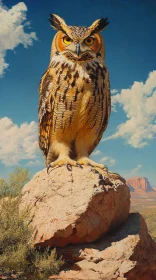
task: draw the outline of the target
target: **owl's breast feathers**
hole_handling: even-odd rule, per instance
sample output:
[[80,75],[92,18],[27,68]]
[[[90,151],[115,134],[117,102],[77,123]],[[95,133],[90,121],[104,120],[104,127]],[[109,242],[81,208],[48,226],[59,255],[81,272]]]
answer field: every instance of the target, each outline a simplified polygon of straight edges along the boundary
[[53,137],[58,137],[58,141],[62,139],[67,142],[75,140],[77,136],[84,138],[85,134],[90,134],[93,139],[92,145],[89,149],[89,154],[92,152],[99,142],[107,125],[110,113],[110,97],[109,78],[108,71],[105,65],[100,64],[96,61],[88,63],[82,66],[78,64],[69,62],[61,62],[53,59],[48,69],[43,76],[41,80],[39,89],[40,93],[39,108],[39,144],[46,158],[48,153],[50,142]]

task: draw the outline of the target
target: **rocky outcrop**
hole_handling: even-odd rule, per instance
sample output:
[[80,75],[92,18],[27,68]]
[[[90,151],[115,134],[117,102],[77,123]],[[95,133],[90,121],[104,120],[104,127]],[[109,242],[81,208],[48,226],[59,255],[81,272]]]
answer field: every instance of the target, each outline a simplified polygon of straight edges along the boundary
[[[46,169],[38,172],[30,182],[26,184],[22,191],[20,199],[20,211],[26,207],[30,207],[30,223],[34,228],[34,245],[42,247],[50,246],[57,248],[57,255],[63,255],[66,264],[60,274],[51,276],[49,279],[62,280],[156,280],[156,245],[148,233],[146,223],[140,214],[135,213],[129,214],[130,202],[130,191],[124,179],[117,174],[104,171],[98,171],[89,167],[79,168],[74,166],[70,172],[64,166],[53,170],[52,169],[48,175]],[[150,189],[148,185],[144,183],[144,189]]]
[[156,280],[156,244],[149,235],[147,229],[145,222],[141,215],[136,213],[131,213],[126,222],[117,230],[103,237],[99,240],[93,243],[89,244],[67,246],[66,248],[59,249],[58,253],[63,255],[66,262],[73,261],[71,268],[65,271],[63,271],[57,276],[52,276],[48,279],[63,280]]
[[85,167],[82,169],[77,167],[73,167],[72,171],[68,171],[66,167],[62,165],[62,167],[51,170],[48,175],[46,169],[37,173],[31,181],[24,186],[21,197],[20,209],[26,207],[30,207],[31,224],[34,228],[34,244],[42,247],[49,246],[56,246],[63,247],[71,243],[75,244],[82,243],[87,243],[95,241],[109,231],[117,228],[126,221],[129,213],[130,203],[130,198],[129,189],[125,183],[125,180],[117,174],[103,172],[103,175],[89,167]]
[[143,177],[136,177],[132,178],[127,179],[127,181],[126,182],[130,189],[130,191],[135,192],[152,192],[152,191],[154,192],[155,191],[151,186],[147,178]]

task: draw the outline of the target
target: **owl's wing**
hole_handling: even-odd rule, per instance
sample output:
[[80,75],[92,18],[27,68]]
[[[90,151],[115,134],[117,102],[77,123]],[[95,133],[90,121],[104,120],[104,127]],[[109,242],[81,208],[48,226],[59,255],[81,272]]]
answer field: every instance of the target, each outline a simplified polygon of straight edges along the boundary
[[38,115],[38,120],[39,140],[39,145],[42,151],[45,158],[47,157],[50,143],[50,139],[49,138],[50,134],[50,130],[52,126],[53,114],[54,100],[51,88],[52,88],[52,77],[49,73],[49,70],[47,70],[41,79],[39,87],[40,96],[39,100]]
[[105,86],[103,93],[104,94],[103,115],[104,113],[103,121],[101,126],[100,131],[96,140],[94,143],[93,147],[91,149],[89,154],[91,154],[98,144],[102,137],[103,133],[105,130],[107,126],[111,111],[111,100],[110,85],[108,69],[105,66],[103,69],[104,84]]
[[108,121],[110,116],[111,110],[111,98],[110,85],[109,74],[107,69],[106,68],[104,83],[105,83],[106,95],[107,99],[106,97],[107,101],[107,107]]

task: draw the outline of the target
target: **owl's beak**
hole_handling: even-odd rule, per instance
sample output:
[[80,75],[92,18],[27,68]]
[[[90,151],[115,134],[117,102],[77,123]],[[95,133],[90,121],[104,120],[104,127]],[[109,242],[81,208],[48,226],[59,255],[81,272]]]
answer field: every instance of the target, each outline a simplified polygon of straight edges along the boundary
[[79,55],[81,50],[80,49],[80,44],[78,42],[76,45],[76,53],[78,57]]

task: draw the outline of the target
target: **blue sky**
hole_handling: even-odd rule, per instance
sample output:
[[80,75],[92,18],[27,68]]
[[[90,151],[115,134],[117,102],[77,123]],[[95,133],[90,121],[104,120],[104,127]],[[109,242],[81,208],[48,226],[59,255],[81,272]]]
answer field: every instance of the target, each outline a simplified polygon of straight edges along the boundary
[[37,118],[38,96],[38,85],[41,77],[49,63],[51,42],[55,32],[50,26],[48,20],[50,12],[62,16],[69,25],[81,25],[90,26],[94,20],[103,17],[108,17],[110,23],[102,33],[105,41],[106,51],[106,61],[110,74],[112,97],[112,112],[108,127],[99,145],[92,156],[96,161],[103,162],[112,170],[126,177],[144,176],[148,178],[152,185],[156,187],[156,109],[156,38],[155,34],[156,26],[156,1],[148,0],[82,0],[76,1],[64,0],[27,0],[20,2],[16,0],[0,0],[0,95],[1,99],[0,106],[0,178],[6,176],[17,165],[28,167],[33,174],[44,167],[42,156],[37,146]]

